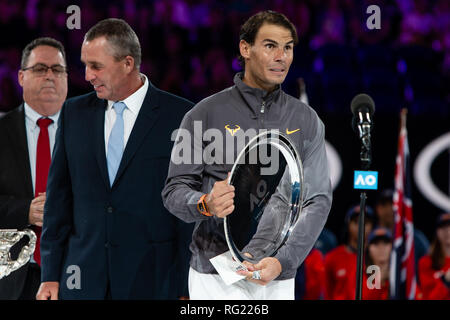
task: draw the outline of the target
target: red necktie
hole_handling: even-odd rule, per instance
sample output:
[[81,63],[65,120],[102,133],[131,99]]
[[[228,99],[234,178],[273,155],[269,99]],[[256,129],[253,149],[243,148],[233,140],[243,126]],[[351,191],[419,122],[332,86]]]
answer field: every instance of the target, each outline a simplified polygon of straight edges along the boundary
[[[50,142],[49,140],[48,127],[54,121],[48,118],[41,118],[37,120],[37,123],[40,128],[40,132],[38,138],[37,144],[36,161],[36,170],[35,193],[35,198],[41,193],[46,192],[47,180],[48,174],[51,161]],[[40,253],[40,242],[42,227],[34,226],[37,238],[36,248],[34,254],[34,259],[39,265],[41,264]]]

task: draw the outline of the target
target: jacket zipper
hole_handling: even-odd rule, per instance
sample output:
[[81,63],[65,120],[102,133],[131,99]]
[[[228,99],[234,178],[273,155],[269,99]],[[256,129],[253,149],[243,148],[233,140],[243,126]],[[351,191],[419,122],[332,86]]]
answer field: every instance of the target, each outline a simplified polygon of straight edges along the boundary
[[261,115],[261,124],[263,128],[264,126],[264,119],[265,105],[265,101],[263,100],[262,102],[260,111]]

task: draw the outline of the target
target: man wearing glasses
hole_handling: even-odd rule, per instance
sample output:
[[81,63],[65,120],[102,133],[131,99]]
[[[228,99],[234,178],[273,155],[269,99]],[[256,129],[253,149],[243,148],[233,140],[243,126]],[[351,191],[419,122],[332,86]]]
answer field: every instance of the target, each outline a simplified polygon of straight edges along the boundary
[[[18,80],[23,90],[23,103],[0,119],[0,229],[21,229],[30,228],[34,230],[37,236],[36,250],[29,263],[0,281],[0,299],[34,299],[40,283],[40,235],[43,222],[43,210],[46,199],[46,188],[47,178],[55,137],[60,109],[66,98],[68,89],[65,53],[63,45],[57,40],[50,38],[38,38],[27,45],[22,52],[21,68],[18,73]],[[26,238],[13,248],[12,257],[15,260],[23,245],[27,242]]]

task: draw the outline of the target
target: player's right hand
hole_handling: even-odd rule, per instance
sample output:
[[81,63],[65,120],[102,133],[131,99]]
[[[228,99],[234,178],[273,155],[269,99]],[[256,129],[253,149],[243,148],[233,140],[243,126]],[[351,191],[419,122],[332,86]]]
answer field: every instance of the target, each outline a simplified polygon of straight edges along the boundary
[[235,190],[234,186],[228,184],[228,180],[230,176],[229,172],[227,178],[224,180],[215,182],[213,188],[209,194],[205,197],[206,204],[210,213],[218,217],[223,218],[228,215],[232,213],[234,209],[234,202]]

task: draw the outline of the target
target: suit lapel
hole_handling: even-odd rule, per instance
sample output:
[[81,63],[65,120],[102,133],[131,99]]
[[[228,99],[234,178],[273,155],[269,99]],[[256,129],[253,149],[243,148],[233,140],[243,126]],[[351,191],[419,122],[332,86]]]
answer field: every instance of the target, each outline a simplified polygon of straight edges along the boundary
[[19,166],[20,170],[23,174],[18,175],[18,177],[23,177],[23,185],[27,187],[27,193],[33,198],[33,188],[32,184],[30,162],[29,158],[25,122],[25,117],[24,104],[19,106],[14,115],[13,121],[8,123],[9,128],[8,132],[11,145],[14,151],[15,157]]
[[100,170],[101,175],[104,181],[106,187],[109,189],[110,187],[109,177],[107,167],[105,147],[104,130],[105,116],[106,100],[102,100],[98,99],[96,104],[93,108],[93,115],[91,119],[92,123],[90,127],[93,131],[93,140],[95,156]]
[[160,113],[159,102],[159,95],[155,87],[149,81],[149,85],[146,96],[135,122],[122,157],[120,165],[117,174],[115,178],[115,182],[118,181],[142,143],[147,134],[154,125]]

